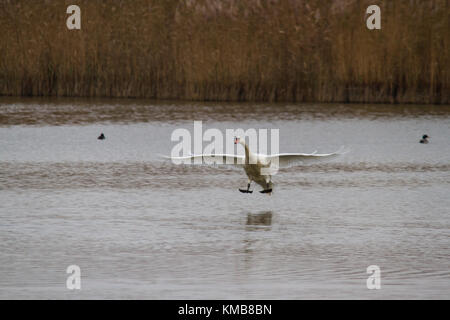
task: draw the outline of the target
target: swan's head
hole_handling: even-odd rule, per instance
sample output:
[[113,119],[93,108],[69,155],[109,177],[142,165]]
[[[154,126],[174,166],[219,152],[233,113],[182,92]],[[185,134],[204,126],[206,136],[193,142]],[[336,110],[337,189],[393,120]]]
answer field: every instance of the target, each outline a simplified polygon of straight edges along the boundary
[[235,136],[234,139],[234,144],[236,144],[240,143],[240,137],[239,136]]

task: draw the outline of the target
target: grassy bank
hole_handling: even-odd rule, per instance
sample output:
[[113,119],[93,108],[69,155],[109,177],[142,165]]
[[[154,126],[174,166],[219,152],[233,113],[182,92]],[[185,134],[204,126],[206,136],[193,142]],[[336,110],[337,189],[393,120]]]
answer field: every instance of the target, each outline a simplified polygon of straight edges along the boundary
[[[410,0],[363,1],[277,0],[126,0],[28,1],[0,0],[0,95],[104,96],[109,97],[138,97],[168,99],[244,101],[382,102],[395,103],[450,103],[450,69],[449,4],[447,0],[422,1]],[[381,8],[382,29],[371,31],[366,28],[365,13],[367,6],[376,2]],[[81,30],[74,31],[66,29],[66,6],[77,3],[81,9]]]

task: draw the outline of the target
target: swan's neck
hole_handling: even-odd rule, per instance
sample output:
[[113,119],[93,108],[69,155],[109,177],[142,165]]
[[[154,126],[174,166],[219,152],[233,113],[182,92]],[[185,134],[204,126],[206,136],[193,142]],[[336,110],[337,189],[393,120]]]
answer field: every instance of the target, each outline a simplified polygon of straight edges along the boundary
[[239,141],[240,144],[244,146],[245,152],[245,158],[247,162],[250,156],[250,151],[248,147],[245,142],[246,141]]

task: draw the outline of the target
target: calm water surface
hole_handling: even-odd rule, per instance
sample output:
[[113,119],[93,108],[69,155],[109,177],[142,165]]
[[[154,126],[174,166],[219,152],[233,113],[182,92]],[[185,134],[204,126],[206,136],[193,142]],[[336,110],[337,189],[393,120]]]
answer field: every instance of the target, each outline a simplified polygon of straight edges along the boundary
[[[1,98],[0,103],[0,299],[92,299],[96,298],[189,299],[347,299],[450,298],[450,106],[318,105],[291,105],[157,102],[133,100],[29,99]],[[160,154],[169,155],[173,146],[170,134],[177,128],[193,130],[193,120],[203,120],[203,129],[280,128],[280,152],[331,152],[344,145],[351,151],[331,161],[306,164],[282,170],[274,177],[275,189],[273,196],[259,194],[257,185],[252,195],[240,194],[237,189],[246,186],[246,176],[241,169],[174,165],[159,158]],[[66,268],[73,263],[81,267],[82,290],[66,290]],[[381,269],[381,290],[368,290],[366,267],[377,264]],[[422,146],[418,141],[424,132],[431,136],[431,143]],[[102,131],[108,137],[103,142],[95,139]]]

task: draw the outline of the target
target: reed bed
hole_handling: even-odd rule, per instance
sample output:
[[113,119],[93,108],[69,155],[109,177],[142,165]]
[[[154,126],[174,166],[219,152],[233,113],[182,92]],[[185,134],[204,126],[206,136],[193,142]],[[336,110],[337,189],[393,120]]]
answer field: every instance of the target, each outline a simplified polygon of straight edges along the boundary
[[[343,0],[330,1],[308,0],[85,0],[68,1],[30,0],[0,0],[0,95],[37,96],[140,97],[138,98],[233,101],[361,102],[366,103],[423,103],[448,104],[450,91],[449,0],[419,1],[415,0],[375,1],[381,7],[382,30],[367,30],[365,9],[374,1]],[[76,3],[81,9],[81,30],[67,30],[66,25],[66,7]]]

